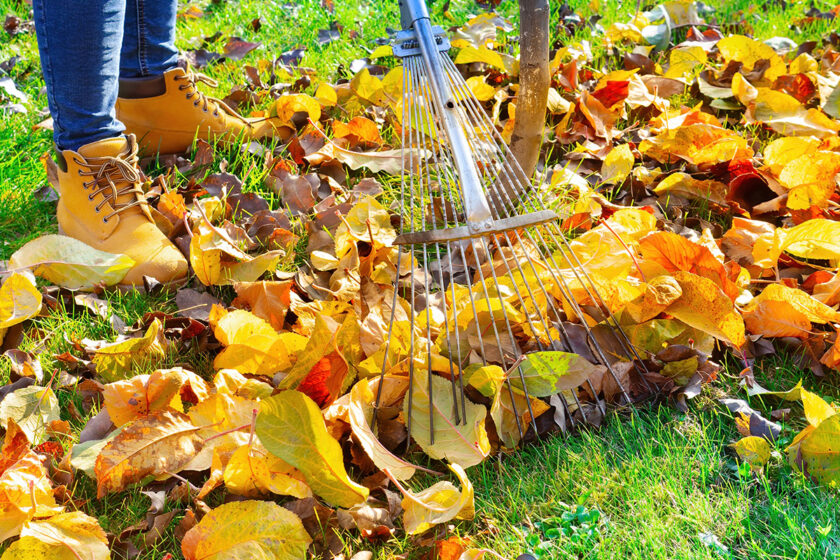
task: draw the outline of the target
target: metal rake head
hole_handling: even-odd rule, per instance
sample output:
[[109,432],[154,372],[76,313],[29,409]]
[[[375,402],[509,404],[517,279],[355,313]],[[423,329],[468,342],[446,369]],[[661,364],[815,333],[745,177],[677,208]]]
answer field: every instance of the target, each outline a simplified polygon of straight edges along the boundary
[[[576,353],[603,367],[625,404],[632,400],[615,367],[620,360],[644,369],[643,363],[561,230],[557,213],[541,199],[447,53],[448,45],[439,28],[432,28],[422,3],[405,0],[410,6],[402,5],[406,29],[397,36],[393,50],[403,58],[402,140],[403,170],[400,193],[401,232],[395,243],[399,245],[398,278],[408,279],[407,285],[394,291],[388,339],[407,329],[408,343],[400,350],[387,346],[382,375],[404,360],[410,377],[406,421],[411,436],[414,394],[418,382],[429,401],[428,438],[433,444],[437,430],[434,397],[442,400],[448,417],[456,425],[465,421],[467,405],[465,372],[482,365],[498,365],[505,373],[503,390],[508,392],[520,440],[531,425],[537,434],[536,418],[521,362],[529,352],[557,350]],[[605,412],[605,403],[589,378],[580,388],[559,393],[551,402],[562,409],[571,424]],[[408,302],[407,321],[394,320],[400,294]],[[441,378],[448,378],[452,396],[434,392]],[[593,318],[609,340],[594,332]],[[515,398],[514,389],[524,398]]]

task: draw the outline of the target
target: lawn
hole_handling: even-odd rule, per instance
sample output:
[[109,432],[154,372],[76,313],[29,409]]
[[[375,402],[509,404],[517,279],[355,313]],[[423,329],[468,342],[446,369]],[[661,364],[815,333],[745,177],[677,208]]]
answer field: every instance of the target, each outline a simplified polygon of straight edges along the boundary
[[[452,532],[511,559],[528,552],[539,558],[840,558],[840,494],[836,488],[821,488],[791,468],[783,450],[805,424],[798,412],[785,422],[777,450],[761,473],[752,473],[729,446],[740,438],[733,415],[717,401],[721,398],[748,398],[737,382],[743,363],[731,356],[719,377],[681,413],[667,405],[646,405],[610,414],[601,428],[587,428],[528,444],[518,452],[493,458],[467,471],[475,486],[476,520],[455,523]],[[182,4],[181,11],[196,5],[204,12],[198,17],[179,17],[178,48],[195,49],[216,33],[263,43],[243,59],[212,64],[200,70],[219,81],[219,98],[244,81],[244,65],[256,65],[298,47],[305,49],[300,65],[311,68],[319,79],[334,82],[352,77],[351,62],[369,55],[389,28],[399,27],[397,2],[352,0],[333,2],[306,0],[286,3],[249,0]],[[0,262],[33,238],[56,231],[55,207],[43,161],[51,149],[51,132],[34,128],[45,118],[46,101],[34,33],[10,35],[0,30],[0,62],[20,57],[7,73],[28,98],[25,114],[4,114],[0,137]],[[72,350],[72,339],[113,340],[117,334],[109,320],[85,310],[61,305],[33,321],[35,328],[23,339],[22,350],[40,349],[45,373],[61,367],[52,357]],[[775,0],[710,2],[718,23],[749,21],[755,38],[788,37],[798,43],[821,37],[838,24],[823,20],[800,29],[789,25],[810,7]],[[81,475],[71,489],[82,510],[98,519],[105,530],[114,534],[143,519],[151,501],[137,489],[96,500],[95,483]],[[798,382],[828,400],[840,404],[840,377],[836,370],[821,378],[798,368],[791,357],[781,353],[757,361],[756,380],[770,390],[786,390]],[[247,177],[243,190],[260,192],[276,209],[281,203],[264,185],[259,156],[234,149],[218,149],[215,162],[201,173],[217,172],[224,157],[228,172]],[[177,308],[172,295],[105,292],[112,311],[130,326],[150,311],[172,312]],[[384,543],[366,543],[354,531],[342,534],[348,551],[373,550],[375,558],[431,558],[427,543],[401,536]],[[636,3],[573,0],[570,7],[585,17],[599,12],[602,26],[630,19]],[[450,0],[445,18],[438,0],[432,10],[438,20],[455,27],[483,9],[470,1]],[[139,558],[182,557],[175,532],[180,516],[175,516],[156,545],[142,552]],[[600,38],[587,29],[575,39],[589,39],[601,70],[617,69],[621,59],[606,51]],[[205,377],[213,372],[207,357],[196,353],[167,357],[167,367],[186,363]],[[15,14],[28,21],[30,6],[15,0],[0,0],[0,14]],[[57,392],[63,409],[83,398],[72,386]],[[332,26],[342,30],[341,39],[319,46],[319,31]],[[505,0],[495,10],[517,24],[517,3]],[[778,400],[751,398],[750,405],[766,413],[780,406]],[[552,40],[556,39],[561,5],[552,1]],[[0,357],[0,384],[6,384],[12,368],[8,360]],[[76,436],[88,419],[66,415]],[[427,487],[432,479],[419,476],[411,486]],[[216,493],[207,502],[212,508],[224,499]],[[210,41],[207,49],[222,48]]]

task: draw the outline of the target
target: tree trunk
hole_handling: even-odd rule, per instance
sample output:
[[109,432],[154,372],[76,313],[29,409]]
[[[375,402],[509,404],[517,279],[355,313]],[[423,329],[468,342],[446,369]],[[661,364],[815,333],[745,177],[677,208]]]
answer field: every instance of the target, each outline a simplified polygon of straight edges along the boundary
[[511,142],[511,149],[529,182],[533,174],[539,157],[545,122],[545,115],[550,84],[549,59],[549,0],[519,0],[520,22],[520,85],[517,98],[514,127]]

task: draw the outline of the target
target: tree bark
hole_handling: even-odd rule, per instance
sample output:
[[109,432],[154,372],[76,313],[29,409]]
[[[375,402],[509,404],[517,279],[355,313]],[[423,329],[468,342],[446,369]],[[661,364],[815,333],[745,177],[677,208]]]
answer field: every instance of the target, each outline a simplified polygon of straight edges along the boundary
[[549,0],[519,0],[520,26],[520,85],[517,97],[514,128],[511,140],[511,150],[529,181],[533,174],[539,158],[545,122],[545,115],[550,84],[549,59]]

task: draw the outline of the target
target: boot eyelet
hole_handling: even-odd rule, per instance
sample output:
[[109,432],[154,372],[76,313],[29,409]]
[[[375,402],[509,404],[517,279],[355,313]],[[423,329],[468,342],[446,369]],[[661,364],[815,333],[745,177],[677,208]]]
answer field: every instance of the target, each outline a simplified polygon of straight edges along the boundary
[[108,223],[108,221],[107,217],[103,217],[103,218],[102,222],[106,224]]
[[99,208],[95,208],[95,212],[98,213],[100,213],[100,209]]

